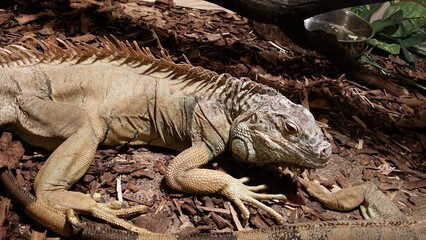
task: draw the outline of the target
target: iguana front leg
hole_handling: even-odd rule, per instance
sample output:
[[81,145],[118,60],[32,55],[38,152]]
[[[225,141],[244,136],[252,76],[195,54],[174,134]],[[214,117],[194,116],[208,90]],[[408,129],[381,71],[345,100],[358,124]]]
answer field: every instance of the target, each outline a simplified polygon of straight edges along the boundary
[[111,209],[102,204],[97,203],[91,196],[81,193],[67,191],[72,185],[82,177],[87,170],[94,157],[95,151],[105,132],[105,128],[100,120],[90,113],[85,109],[63,103],[55,102],[34,97],[18,97],[18,103],[21,111],[20,122],[24,129],[28,129],[34,135],[48,138],[65,139],[49,157],[40,170],[36,177],[35,184],[35,192],[37,197],[51,206],[64,211],[72,209],[79,213],[87,214],[104,220],[112,224],[134,231],[143,232],[141,229],[136,227],[132,224],[115,216],[125,213],[129,214],[133,212],[137,213],[144,212],[145,208],[143,207],[130,208],[122,211]]
[[257,200],[267,200],[274,199],[286,201],[286,197],[281,194],[267,194],[255,193],[266,188],[264,185],[256,186],[248,186],[243,183],[247,181],[247,178],[240,179],[236,179],[225,173],[218,171],[198,168],[206,163],[214,157],[206,143],[200,142],[182,152],[172,160],[166,170],[165,178],[168,186],[176,190],[188,193],[199,194],[219,194],[225,196],[235,204],[241,212],[244,222],[248,220],[250,213],[243,201],[248,202],[262,209],[266,212],[274,217],[280,223],[284,222],[282,216],[269,207]]
[[325,193],[318,183],[314,183],[307,178],[306,173],[303,173],[300,179],[301,184],[305,187],[309,194],[311,196],[330,209],[340,211],[350,211],[360,206],[364,217],[368,219],[384,218],[389,220],[394,219],[401,219],[404,217],[402,213],[389,197],[388,197],[373,184],[371,183],[367,183],[343,189],[334,193]]

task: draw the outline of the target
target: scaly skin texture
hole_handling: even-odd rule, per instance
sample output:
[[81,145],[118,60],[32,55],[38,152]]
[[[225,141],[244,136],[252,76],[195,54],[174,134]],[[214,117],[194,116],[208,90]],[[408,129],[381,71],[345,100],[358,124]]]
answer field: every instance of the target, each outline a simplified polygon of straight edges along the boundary
[[[166,183],[174,189],[193,194],[220,194],[231,200],[241,211],[243,220],[249,219],[249,212],[242,201],[251,203],[272,215],[280,224],[283,220],[279,214],[259,201],[267,199],[287,200],[284,195],[256,193],[266,186],[249,186],[225,173],[199,168],[228,149],[237,160],[258,165],[295,166],[302,168],[315,168],[325,166],[331,154],[331,147],[316,124],[312,114],[302,106],[293,103],[273,89],[246,79],[237,79],[225,74],[220,74],[186,64],[175,64],[166,56],[158,60],[146,49],[141,49],[136,45],[116,40],[115,45],[105,38],[103,50],[87,45],[77,45],[59,40],[60,44],[49,42],[37,41],[41,51],[23,43],[5,47],[0,52],[1,73],[0,78],[0,129],[12,131],[30,144],[43,147],[53,151],[36,176],[34,188],[37,199],[53,208],[63,212],[73,211],[98,217],[110,223],[138,233],[147,233],[147,230],[138,228],[117,216],[145,212],[145,207],[116,210],[96,202],[89,196],[81,193],[68,191],[69,187],[81,178],[91,163],[98,145],[114,146],[122,144],[147,144],[183,151],[172,160],[166,170]],[[47,212],[38,212],[41,216]],[[50,217],[44,216],[46,222]]]

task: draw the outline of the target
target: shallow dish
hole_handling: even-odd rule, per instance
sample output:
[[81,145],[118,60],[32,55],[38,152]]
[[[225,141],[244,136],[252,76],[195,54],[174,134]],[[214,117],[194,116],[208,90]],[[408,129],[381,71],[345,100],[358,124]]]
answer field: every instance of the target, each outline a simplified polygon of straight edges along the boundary
[[353,54],[358,55],[363,54],[366,40],[370,38],[374,35],[374,31],[369,23],[363,19],[359,16],[345,9],[341,9],[317,15],[310,18],[304,20],[304,25],[307,30],[312,31],[322,30],[328,33],[335,35],[338,41],[344,46],[350,50]]

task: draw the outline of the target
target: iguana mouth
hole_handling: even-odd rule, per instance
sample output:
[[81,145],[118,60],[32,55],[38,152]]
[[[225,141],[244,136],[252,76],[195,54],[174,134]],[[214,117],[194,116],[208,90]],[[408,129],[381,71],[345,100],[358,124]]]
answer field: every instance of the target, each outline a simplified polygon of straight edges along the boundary
[[321,167],[308,167],[295,164],[287,163],[271,163],[267,165],[270,167],[278,168],[282,170],[288,169],[290,171],[295,174],[300,174],[304,172],[304,171],[308,171],[309,173],[314,172]]

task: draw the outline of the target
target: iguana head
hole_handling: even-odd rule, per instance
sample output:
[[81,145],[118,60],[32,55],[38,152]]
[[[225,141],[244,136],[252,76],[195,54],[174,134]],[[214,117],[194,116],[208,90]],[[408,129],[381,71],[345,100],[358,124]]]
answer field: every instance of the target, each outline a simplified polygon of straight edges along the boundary
[[229,145],[230,144],[229,148],[234,157],[239,160],[256,164],[270,164],[282,166],[293,166],[303,168],[316,168],[324,166],[329,160],[331,153],[331,146],[326,140],[321,130],[316,124],[314,117],[307,109],[300,105],[294,104],[284,97],[279,100],[274,102],[269,102],[252,111],[249,111],[236,118],[231,128]]

